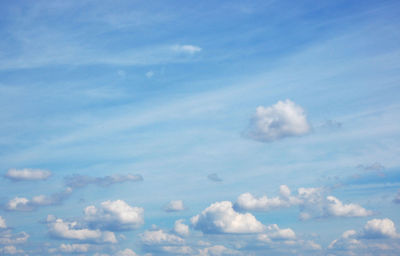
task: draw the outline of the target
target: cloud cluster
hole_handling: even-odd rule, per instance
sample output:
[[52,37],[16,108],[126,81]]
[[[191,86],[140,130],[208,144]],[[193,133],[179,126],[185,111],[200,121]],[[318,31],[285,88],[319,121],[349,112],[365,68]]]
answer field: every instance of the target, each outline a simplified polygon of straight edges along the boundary
[[164,208],[164,210],[167,212],[174,212],[181,211],[185,210],[185,207],[182,200],[171,200]]
[[0,217],[0,229],[6,229],[7,227],[5,219],[1,216]]
[[184,241],[181,237],[171,234],[168,233],[163,230],[159,229],[160,230],[146,230],[144,233],[140,234],[140,238],[142,243],[148,246],[163,245],[171,245],[182,244]]
[[65,190],[61,192],[55,193],[49,196],[43,195],[35,196],[31,199],[30,199],[23,197],[16,197],[8,201],[6,205],[6,210],[13,211],[31,211],[41,206],[46,206],[55,205],[60,203],[64,200],[69,197],[69,196],[72,192],[72,188],[66,188]]
[[393,221],[387,218],[383,219],[373,219],[368,221],[364,226],[362,230],[358,232],[354,230],[348,230],[343,233],[340,238],[333,240],[328,247],[328,249],[335,250],[362,250],[362,249],[371,251],[371,247],[376,247],[379,249],[385,248],[383,249],[389,252],[390,247],[388,243],[373,244],[373,240],[377,240],[383,242],[386,240],[391,241],[398,241],[394,243],[397,243],[400,238],[400,234],[397,233],[395,225]]
[[93,230],[88,228],[82,227],[76,222],[71,222],[65,221],[52,215],[47,216],[47,224],[49,233],[52,237],[70,240],[75,240],[83,242],[109,243],[116,243],[117,241],[114,233],[107,231],[102,231],[98,229]]
[[21,244],[26,243],[30,235],[25,232],[20,232],[15,234],[14,235],[10,229],[6,229],[8,230],[0,231],[0,244],[10,245],[11,244]]
[[182,219],[175,221],[174,230],[173,228],[174,232],[175,233],[181,236],[188,236],[190,232],[189,230],[189,226],[183,223],[185,221]]
[[81,188],[86,186],[92,184],[100,186],[105,187],[115,184],[122,183],[130,181],[133,182],[140,181],[144,180],[142,176],[137,174],[118,175],[114,175],[102,177],[93,177],[84,175],[74,174],[76,175],[67,176],[65,179],[66,186],[73,188]]
[[274,209],[285,208],[295,206],[299,206],[301,211],[300,218],[303,219],[307,219],[315,217],[327,217],[331,216],[340,217],[363,217],[372,215],[372,211],[367,210],[360,205],[351,203],[347,204],[342,203],[340,200],[333,196],[324,196],[324,190],[320,188],[299,188],[297,194],[298,195],[292,195],[290,189],[285,185],[281,185],[279,196],[269,198],[271,197],[263,196],[258,198],[253,196],[251,193],[244,193],[239,196],[235,204],[235,208],[239,210],[252,211],[269,211]]
[[266,227],[256,219],[252,214],[248,213],[240,213],[235,211],[231,202],[229,201],[223,201],[221,202],[217,202],[211,205],[199,214],[191,218],[191,222],[195,229],[201,230],[204,233],[255,233],[262,232]]
[[85,208],[84,211],[85,216],[84,217],[85,221],[93,228],[98,228],[104,230],[130,230],[135,229],[139,227],[144,224],[144,209],[139,207],[133,207],[129,205],[123,200],[118,200],[114,201],[106,201],[101,203],[99,207],[92,205]]
[[23,169],[16,169],[12,168],[14,169],[9,169],[4,176],[6,178],[15,181],[29,181],[40,180],[44,180],[51,176],[51,172],[46,170],[36,169],[31,169],[27,168]]
[[264,142],[272,142],[286,137],[299,136],[306,134],[310,131],[310,127],[303,109],[292,101],[288,99],[284,101],[279,101],[274,105],[267,107],[260,106],[256,108],[256,112],[251,121],[246,135],[253,139]]
[[23,250],[19,249],[18,250],[15,246],[11,245],[7,245],[9,246],[5,246],[4,248],[0,248],[0,254],[3,255],[14,255],[26,253]]

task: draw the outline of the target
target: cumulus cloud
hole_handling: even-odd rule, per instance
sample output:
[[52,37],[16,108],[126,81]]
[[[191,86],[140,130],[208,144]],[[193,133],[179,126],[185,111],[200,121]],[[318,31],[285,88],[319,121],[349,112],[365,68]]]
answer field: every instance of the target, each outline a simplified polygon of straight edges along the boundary
[[172,212],[183,211],[185,208],[182,200],[171,200],[164,208],[164,210],[167,212]]
[[27,168],[23,169],[16,169],[12,168],[14,169],[9,169],[4,176],[6,178],[10,179],[14,181],[29,181],[40,180],[44,180],[51,176],[51,172],[46,170],[36,169],[31,169]]
[[296,239],[296,235],[294,231],[293,230],[289,228],[285,229],[281,229],[277,224],[272,224],[267,227],[267,233],[268,237],[272,239],[283,240],[289,240]]
[[202,211],[202,213],[191,218],[191,222],[195,229],[201,230],[204,233],[255,233],[262,232],[266,227],[256,219],[252,214],[248,213],[239,213],[234,210],[231,202],[227,201],[223,201],[221,202],[217,202],[209,206],[209,207]]
[[173,234],[170,234],[160,229],[158,230],[146,230],[144,233],[140,234],[141,242],[146,245],[148,246],[161,245],[166,245],[173,244],[171,245],[177,244],[181,244],[185,241],[182,238]]
[[194,54],[200,52],[202,49],[200,47],[192,45],[175,45],[171,48],[176,52],[190,54]]
[[55,238],[59,238],[71,240],[77,240],[82,242],[86,241],[86,242],[109,243],[116,243],[117,241],[114,232],[104,231],[100,231],[99,229],[93,230],[86,228],[82,227],[76,222],[68,222],[56,217],[50,214],[47,218],[47,222],[49,234]]
[[299,206],[301,212],[299,217],[304,220],[316,217],[328,217],[332,216],[337,217],[362,217],[372,215],[372,211],[367,210],[360,205],[351,203],[347,204],[342,203],[340,200],[333,196],[324,197],[324,190],[320,188],[299,188],[296,195],[292,195],[290,189],[285,185],[281,185],[279,196],[273,197],[261,196],[263,197],[256,197],[249,193],[240,194],[235,204],[235,208],[239,210],[254,211],[269,211],[274,209],[285,208],[295,206]]
[[93,205],[89,206],[84,209],[85,219],[91,227],[98,228],[104,230],[128,230],[135,229],[139,227],[144,224],[144,209],[139,207],[133,207],[129,205],[123,200],[118,200],[114,201],[106,201],[101,203],[100,208]]
[[189,226],[183,223],[185,221],[182,219],[175,221],[174,230],[174,232],[179,235],[182,236],[188,236],[190,232],[189,230]]
[[362,232],[361,237],[368,238],[400,238],[400,235],[397,233],[395,225],[393,221],[387,218],[383,219],[373,219],[367,222],[364,227]]
[[[383,219],[373,219],[368,221],[364,226],[362,230],[358,232],[354,230],[348,230],[343,233],[340,238],[333,240],[328,247],[328,249],[335,250],[365,250],[369,252],[373,249],[374,250],[381,250],[387,251],[393,248],[389,245],[392,241],[396,244],[398,244],[398,239],[400,239],[399,233],[397,233],[395,225],[393,221],[387,218]],[[372,240],[382,241],[384,243],[373,243]]]
[[299,136],[306,134],[310,131],[310,127],[303,109],[292,101],[288,99],[284,101],[279,101],[274,105],[267,107],[260,106],[256,108],[256,112],[251,121],[246,135],[253,139],[264,142],[272,142],[286,137]]
[[138,181],[142,181],[143,177],[140,175],[129,174],[125,175],[114,175],[102,177],[93,177],[84,175],[74,174],[76,175],[68,176],[65,178],[65,182],[68,187],[75,188],[81,188],[86,186],[92,184],[100,186],[105,187],[115,184],[122,183],[130,181],[133,182]]
[[367,210],[359,205],[357,204],[349,203],[351,204],[344,204],[339,200],[333,196],[329,196],[325,199],[327,199],[327,214],[330,215],[334,216],[355,217],[362,217],[372,215],[372,211]]
[[7,227],[5,220],[1,215],[0,217],[0,229],[6,229]]
[[210,174],[206,177],[210,180],[216,182],[222,182],[222,179],[217,175],[219,174],[213,173],[211,174]]

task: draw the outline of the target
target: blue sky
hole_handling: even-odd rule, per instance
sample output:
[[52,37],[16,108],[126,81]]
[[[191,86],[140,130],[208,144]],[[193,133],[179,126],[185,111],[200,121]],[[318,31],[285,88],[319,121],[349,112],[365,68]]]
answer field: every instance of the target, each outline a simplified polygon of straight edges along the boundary
[[0,12],[0,140],[0,255],[67,255],[124,256],[190,255],[203,256],[232,255],[398,255],[400,251],[400,121],[400,33],[400,4],[395,1],[207,1],[2,1]]

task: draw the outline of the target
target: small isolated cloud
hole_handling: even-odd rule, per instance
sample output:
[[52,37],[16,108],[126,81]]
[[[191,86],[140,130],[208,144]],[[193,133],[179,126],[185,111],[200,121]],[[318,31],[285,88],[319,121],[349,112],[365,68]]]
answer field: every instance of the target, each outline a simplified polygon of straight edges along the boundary
[[185,241],[182,238],[173,234],[170,234],[160,229],[161,230],[146,230],[144,233],[140,234],[140,238],[142,243],[148,246],[163,245],[170,245],[181,244]]
[[174,233],[178,234],[180,236],[188,236],[190,232],[189,230],[189,226],[183,223],[185,221],[182,219],[175,221],[174,229]]
[[246,136],[262,142],[270,142],[285,138],[285,137],[298,136],[306,134],[310,131],[310,127],[303,109],[292,101],[288,99],[284,101],[279,101],[274,105],[267,107],[261,106],[257,107],[255,115],[250,121],[250,125],[246,133]]
[[127,174],[129,175],[116,175],[101,177],[93,177],[84,175],[74,174],[76,175],[68,176],[65,178],[65,182],[68,187],[75,188],[81,188],[86,186],[92,184],[100,186],[105,187],[115,184],[122,183],[130,181],[132,182],[141,181],[144,179],[141,175]]
[[46,170],[36,169],[30,169],[27,168],[23,169],[9,169],[4,176],[6,178],[15,181],[27,181],[44,180],[51,176],[51,172]]
[[3,255],[10,255],[23,254],[24,252],[23,250],[15,248],[17,247],[10,245],[8,246],[3,247],[5,248],[0,248],[0,254]]
[[171,200],[164,208],[164,210],[167,212],[174,212],[181,211],[185,210],[185,207],[182,200]]
[[6,229],[7,227],[5,220],[1,215],[0,217],[0,229]]
[[143,218],[144,209],[139,207],[133,207],[129,205],[123,200],[118,200],[114,201],[106,201],[101,203],[100,208],[93,205],[86,207],[84,211],[85,215],[85,220],[90,226],[94,228],[98,228],[102,230],[130,230],[135,229],[139,227],[144,224],[144,216]]
[[279,196],[273,197],[262,196],[257,198],[250,193],[241,194],[238,198],[235,204],[235,208],[239,210],[252,211],[268,211],[276,209],[298,206],[301,209],[300,218],[304,220],[316,217],[363,217],[373,215],[372,211],[367,210],[361,206],[353,203],[347,204],[342,203],[340,200],[333,196],[324,197],[322,188],[299,188],[297,194],[298,195],[292,195],[290,189],[285,185],[281,185]]
[[202,49],[200,47],[192,45],[175,45],[171,48],[176,52],[190,54],[194,54],[200,52]]
[[150,79],[151,78],[153,77],[155,73],[153,71],[150,71],[146,72],[145,76]]
[[272,224],[267,227],[267,235],[270,239],[277,240],[291,240],[296,239],[296,235],[294,231],[293,230],[289,228],[285,229],[281,229],[277,224]]
[[371,171],[377,173],[379,176],[384,177],[386,173],[382,172],[386,169],[385,166],[378,162],[373,163],[368,165],[363,165],[361,164],[356,167],[358,168],[365,171]]
[[52,237],[71,240],[75,240],[83,242],[109,243],[116,243],[117,240],[113,232],[98,230],[100,229],[92,230],[81,226],[76,222],[71,222],[65,221],[52,215],[47,216],[47,224],[49,233]]
[[122,77],[122,78],[126,77],[126,72],[123,70],[118,70],[117,72],[118,76]]
[[202,212],[202,213],[191,218],[191,222],[195,229],[201,230],[204,233],[257,233],[262,232],[266,227],[256,219],[252,214],[248,213],[239,213],[234,210],[231,202],[227,201],[223,201],[221,202],[217,202],[211,205]]
[[210,180],[216,182],[222,182],[222,179],[217,175],[219,174],[213,173],[211,174],[210,174],[206,177]]

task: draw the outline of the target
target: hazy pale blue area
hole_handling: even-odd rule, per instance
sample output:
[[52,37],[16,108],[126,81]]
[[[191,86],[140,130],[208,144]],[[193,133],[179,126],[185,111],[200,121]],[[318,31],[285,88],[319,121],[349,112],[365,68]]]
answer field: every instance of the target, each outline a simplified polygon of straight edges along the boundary
[[[239,255],[400,255],[400,32],[400,3],[396,1],[122,1],[0,1],[0,171],[0,215],[8,225],[2,229],[0,220],[0,255],[123,255]],[[297,238],[279,237],[265,231],[235,233],[216,229],[212,235],[190,220],[212,204],[223,201],[235,203],[241,194],[249,192],[255,197],[277,197],[281,185],[287,185],[295,196],[298,188],[321,188],[323,198],[332,195],[346,205],[355,204],[369,212],[334,214],[321,202],[321,212],[303,220],[298,215],[312,203],[298,203],[272,209],[233,209],[238,214],[250,213],[265,226],[276,224],[282,229],[292,229]],[[257,116],[256,107],[268,108],[288,99],[303,110],[309,128],[306,132],[286,134],[270,141],[259,139],[267,134],[251,133]],[[107,200],[122,200],[131,206],[144,208],[143,223],[122,230],[101,227],[103,219],[92,222],[85,219],[84,209],[91,205],[98,207]],[[52,222],[47,220],[48,215],[79,224],[71,229],[113,232],[118,241],[110,244],[94,239],[65,237],[65,233],[52,231]],[[35,180],[12,180],[5,175],[11,169],[25,169],[51,171],[50,178]],[[55,195],[50,203],[29,204],[23,209],[11,209],[8,205],[15,197],[31,199],[36,195]],[[398,233],[384,233],[386,222],[372,233],[365,225],[373,219],[389,219],[397,227]],[[181,241],[146,241],[144,233],[158,230]],[[357,246],[344,238],[333,246],[329,246],[347,230],[356,230]],[[65,184],[71,174],[94,179],[85,185]],[[172,231],[175,221],[180,219],[189,227],[190,234],[182,235]],[[182,200],[185,208],[166,212],[167,204],[174,200]],[[29,234],[27,241],[18,242],[5,239],[22,232]],[[123,176],[124,181],[107,183],[101,178]],[[141,175],[144,180],[129,180],[129,175]],[[265,232],[271,241],[260,239]],[[72,190],[59,196],[68,186]],[[310,241],[318,245],[311,248]]]

